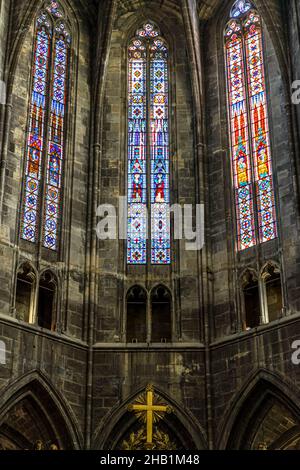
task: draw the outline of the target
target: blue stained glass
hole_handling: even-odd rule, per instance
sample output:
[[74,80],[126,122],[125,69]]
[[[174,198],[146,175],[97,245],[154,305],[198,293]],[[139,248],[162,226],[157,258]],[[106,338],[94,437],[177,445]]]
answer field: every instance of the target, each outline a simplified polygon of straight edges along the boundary
[[129,264],[145,264],[147,260],[147,183],[146,176],[147,172],[146,163],[146,144],[147,140],[146,123],[146,69],[145,46],[142,40],[133,40],[129,48],[129,79],[128,102],[128,229],[127,260]]
[[49,249],[56,250],[58,245],[58,225],[60,217],[61,206],[62,171],[64,156],[64,140],[65,108],[67,96],[67,85],[68,47],[65,38],[57,35],[55,41],[55,53],[51,97],[51,110],[49,132],[49,139],[47,165],[47,177],[45,205],[45,220],[43,245]]
[[61,7],[58,2],[54,1],[51,1],[49,5],[46,8],[47,11],[57,18],[61,18],[63,15],[63,11],[62,13]]
[[238,242],[238,250],[245,250],[257,244],[269,241],[277,237],[276,211],[272,173],[272,163],[266,94],[261,20],[257,12],[253,10],[251,2],[239,0],[234,3],[231,12],[232,17],[237,18],[229,22],[225,30],[225,43],[227,66],[227,77],[231,143],[232,171],[236,200],[236,211]]
[[169,180],[169,143],[168,120],[168,71],[167,50],[162,39],[158,38],[154,42],[152,49],[150,69],[150,109],[151,142],[150,146],[151,160],[151,262],[154,264],[170,264],[170,209],[169,205],[170,201]]
[[[164,40],[160,38],[158,30],[151,22],[147,22],[137,33],[135,38],[129,44],[129,62],[128,117],[128,225],[127,260],[129,264],[147,264],[147,234],[148,208],[151,212],[151,263],[156,264],[170,264],[170,221],[169,154],[168,108],[168,51]],[[148,182],[148,171],[150,177]],[[149,201],[147,196],[149,190]]]
[[49,70],[50,48],[50,33],[47,28],[47,17],[45,14],[42,21],[40,21],[36,31],[33,73],[33,79],[29,123],[29,134],[27,143],[26,154],[25,184],[22,221],[21,227],[21,237],[25,240],[32,242],[37,242],[38,216],[38,203],[40,195],[41,166],[42,160],[42,154],[44,146],[44,133],[46,106],[45,97]]
[[[45,6],[45,10],[40,13],[36,21],[34,53],[32,68],[32,88],[30,101],[29,124],[29,132],[26,149],[26,159],[21,237],[29,242],[38,242],[38,233],[43,233],[43,246],[56,251],[58,244],[58,226],[61,204],[62,174],[62,166],[64,155],[64,130],[65,108],[67,93],[67,70],[69,50],[68,46],[71,38],[65,23],[61,19],[64,13],[58,1],[50,1]],[[45,163],[47,167],[45,187],[42,189],[41,180]],[[59,18],[59,22],[54,27],[50,17]],[[43,220],[40,216],[40,206],[44,205]],[[53,65],[50,50],[53,55]],[[38,230],[42,224],[42,231]],[[45,147],[48,141],[48,149]]]
[[237,18],[241,16],[251,9],[252,6],[250,1],[244,0],[237,0],[234,4],[231,10],[230,16],[232,17],[230,18]]
[[137,36],[143,37],[154,38],[158,36],[159,34],[159,33],[155,27],[151,22],[148,22],[143,25],[143,26],[144,27],[137,31]]

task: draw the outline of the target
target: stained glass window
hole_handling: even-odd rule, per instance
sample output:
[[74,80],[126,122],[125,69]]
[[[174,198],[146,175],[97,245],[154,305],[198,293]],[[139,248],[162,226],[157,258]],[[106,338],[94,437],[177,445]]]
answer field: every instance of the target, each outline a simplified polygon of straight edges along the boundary
[[147,228],[147,157],[146,153],[147,145],[147,114],[146,109],[147,93],[146,72],[147,74],[146,43],[139,38],[135,38],[129,46],[129,87],[128,120],[128,262],[134,264],[142,264],[146,263],[147,256],[146,252]]
[[[136,34],[129,45],[128,68],[129,85],[128,90],[128,227],[127,258],[128,264],[146,264],[149,258],[153,264],[170,264],[170,220],[169,169],[169,132],[168,101],[169,97],[168,72],[168,48],[158,30],[151,22],[147,22]],[[149,209],[151,214],[151,243],[147,244],[148,232],[148,215]]]
[[59,2],[53,1],[52,1],[46,6],[46,10],[50,13],[55,17],[60,18],[63,16],[63,13],[59,4]]
[[59,3],[53,1],[45,4],[45,10],[41,12],[36,22],[33,65],[32,70],[32,85],[29,116],[29,131],[26,149],[26,157],[24,193],[21,233],[21,237],[25,240],[35,243],[42,237],[43,246],[56,251],[58,247],[58,227],[60,220],[62,177],[64,152],[65,116],[67,96],[70,35],[63,19],[63,12]]
[[239,0],[235,2],[231,10],[230,16],[233,18],[237,18],[244,14],[250,10],[252,6],[250,2],[251,1]]
[[232,163],[232,171],[235,196],[238,242],[238,249],[243,250],[253,246],[276,238],[277,234],[271,154],[265,79],[261,21],[259,16],[252,6],[250,2],[239,0],[234,5],[231,11],[232,18],[225,29],[225,45],[227,72],[228,98]]
[[154,264],[168,264],[170,261],[170,227],[169,196],[169,140],[168,117],[168,74],[167,49],[164,43],[160,38],[156,38],[153,42],[150,55],[151,59],[150,66],[150,101],[151,105],[150,116],[150,123],[151,137],[150,148],[151,170],[151,262]]
[[49,25],[46,14],[40,23],[39,21],[36,33],[33,72],[33,80],[30,110],[29,135],[27,145],[27,153],[25,173],[24,209],[23,218],[22,237],[26,240],[33,242],[37,241],[38,213],[38,207],[41,179],[41,164],[44,141],[44,136],[46,105],[47,86],[49,75],[49,64],[51,33],[49,30]]

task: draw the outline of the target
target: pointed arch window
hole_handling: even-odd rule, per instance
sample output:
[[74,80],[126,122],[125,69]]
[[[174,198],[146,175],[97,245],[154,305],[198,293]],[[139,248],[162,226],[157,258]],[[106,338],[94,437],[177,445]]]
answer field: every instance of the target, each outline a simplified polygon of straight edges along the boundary
[[237,0],[231,9],[230,20],[225,30],[225,47],[227,74],[227,83],[232,169],[232,173],[235,197],[238,250],[244,250],[261,243],[269,241],[277,237],[276,212],[275,204],[268,114],[266,82],[265,78],[262,22],[260,17],[250,1]]
[[138,286],[133,286],[129,291],[127,295],[127,313],[126,336],[126,342],[134,342],[145,343],[147,340],[147,293],[142,287]]
[[35,26],[34,51],[32,69],[32,76],[28,122],[28,133],[26,145],[26,152],[21,229],[21,238],[32,243],[36,243],[40,241],[45,248],[56,251],[58,249],[61,218],[63,166],[65,154],[66,110],[68,97],[70,50],[71,37],[64,12],[59,2],[51,1],[45,4],[36,21]]
[[[127,244],[127,264],[146,264],[149,258],[152,264],[163,265],[170,263],[170,224],[169,163],[169,82],[168,48],[157,27],[152,22],[147,22],[137,31],[135,36],[130,42],[128,49],[128,221]],[[151,227],[151,242],[147,242],[148,226],[148,213],[150,213]]]

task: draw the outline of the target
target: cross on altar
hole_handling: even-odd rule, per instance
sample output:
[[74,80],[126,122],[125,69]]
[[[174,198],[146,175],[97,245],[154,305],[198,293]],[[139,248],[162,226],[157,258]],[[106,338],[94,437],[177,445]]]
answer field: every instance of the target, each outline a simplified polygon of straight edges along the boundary
[[154,403],[154,390],[152,385],[148,385],[146,389],[146,401],[144,395],[138,398],[137,403],[128,405],[128,411],[134,411],[139,418],[143,420],[146,424],[147,434],[147,444],[152,444],[153,438],[153,424],[157,421],[163,418],[163,413],[170,413],[174,410],[169,405],[165,405],[160,403]]

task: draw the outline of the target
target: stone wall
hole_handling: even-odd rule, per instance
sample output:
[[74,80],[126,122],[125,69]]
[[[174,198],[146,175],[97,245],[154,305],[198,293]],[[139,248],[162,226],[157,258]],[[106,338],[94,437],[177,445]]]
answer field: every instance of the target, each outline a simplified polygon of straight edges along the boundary
[[[101,1],[97,27],[93,3],[74,0],[67,5],[73,32],[71,98],[68,115],[67,156],[65,169],[62,246],[58,256],[36,251],[34,246],[19,241],[19,220],[32,54],[33,17],[37,4],[17,0],[13,18],[15,31],[25,28],[17,47],[10,46],[16,58],[11,77],[11,118],[8,122],[7,144],[2,153],[6,161],[3,207],[0,236],[0,338],[7,346],[6,365],[0,365],[1,414],[18,389],[33,378],[40,377],[51,400],[60,402],[60,411],[75,432],[73,447],[98,447],[109,442],[109,432],[125,417],[126,404],[152,382],[164,399],[170,402],[198,448],[225,447],[236,416],[235,404],[242,406],[243,401],[262,377],[284,392],[293,402],[295,409],[300,406],[292,391],[299,390],[300,369],[291,362],[292,342],[300,338],[299,304],[300,300],[297,155],[299,126],[298,111],[291,107],[289,77],[299,78],[299,14],[296,0],[288,11],[276,0],[255,2],[264,20],[265,45],[271,133],[279,228],[279,239],[237,255],[234,247],[234,208],[232,200],[223,45],[223,30],[231,2],[205,2],[202,10],[199,6],[201,38],[202,68],[198,72],[204,94],[196,97],[194,50],[199,44],[194,15],[191,31],[187,32],[186,16],[197,11],[195,0],[184,2],[176,0],[166,2],[148,1],[109,2],[112,7],[109,18]],[[206,247],[200,256],[184,250],[183,244],[176,246],[174,261],[170,267],[126,267],[125,242],[97,240],[93,246],[94,208],[101,203],[117,205],[118,195],[125,195],[127,158],[126,143],[127,70],[126,65],[126,49],[128,42],[142,22],[142,17],[156,22],[170,47],[171,123],[171,202],[194,203],[203,198],[206,206]],[[149,293],[157,283],[164,283],[173,294],[173,342],[169,344],[125,344],[126,311],[125,298],[127,290],[136,283],[143,285]],[[29,325],[16,318],[14,308],[15,275],[18,263],[29,259],[39,272],[48,266],[59,275],[59,332],[48,332],[34,325]],[[243,311],[241,305],[240,275],[246,267],[261,269],[267,260],[274,260],[280,265],[283,279],[284,306],[283,317],[276,322],[242,333]],[[110,24],[112,33],[107,32],[107,56],[95,57],[97,40]],[[202,115],[206,145],[201,142],[203,161],[198,162],[198,117]],[[0,22],[0,43],[8,19],[2,16]],[[96,90],[99,90],[101,107],[96,109]],[[209,260],[207,268],[200,268],[205,257]],[[206,284],[208,292],[201,292]]]
[[[157,266],[126,266],[126,258],[125,243],[117,241],[100,241],[97,246],[97,263],[99,272],[98,283],[98,307],[96,317],[97,341],[112,341],[118,338],[124,338],[125,306],[125,296],[129,288],[136,283],[143,285],[149,291],[158,283],[163,283],[171,290],[173,297],[173,320],[176,325],[175,340],[181,338],[185,341],[198,341],[200,333],[199,316],[199,294],[197,258],[194,252],[187,252],[181,244],[173,243],[178,249],[171,267]],[[130,3],[119,10],[112,28],[110,51],[104,76],[105,82],[103,112],[103,124],[99,203],[118,205],[118,197],[126,194],[127,153],[126,146],[127,72],[127,43],[143,23],[138,13],[136,5]],[[145,19],[150,18],[160,27],[162,36],[168,41],[170,50],[170,126],[171,194],[171,203],[195,203],[197,199],[197,189],[193,127],[193,108],[186,42],[184,38],[182,18],[176,10],[162,8],[158,15],[155,9],[145,6],[143,13]]]

